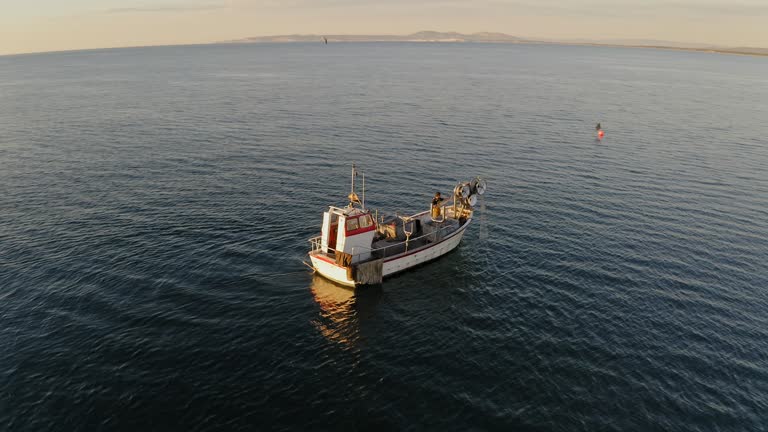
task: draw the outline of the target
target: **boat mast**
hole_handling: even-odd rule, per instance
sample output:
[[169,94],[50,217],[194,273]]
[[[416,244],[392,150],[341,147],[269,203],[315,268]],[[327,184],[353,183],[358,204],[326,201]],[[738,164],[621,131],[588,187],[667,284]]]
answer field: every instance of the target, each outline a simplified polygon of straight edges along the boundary
[[363,182],[362,189],[363,197],[362,202],[356,194],[354,190],[355,184],[355,178],[358,174],[354,163],[352,165],[352,171],[351,176],[352,174],[351,185],[351,191],[349,195],[349,207],[353,207],[355,203],[359,204],[363,210],[365,207],[365,173],[362,174],[363,178]]

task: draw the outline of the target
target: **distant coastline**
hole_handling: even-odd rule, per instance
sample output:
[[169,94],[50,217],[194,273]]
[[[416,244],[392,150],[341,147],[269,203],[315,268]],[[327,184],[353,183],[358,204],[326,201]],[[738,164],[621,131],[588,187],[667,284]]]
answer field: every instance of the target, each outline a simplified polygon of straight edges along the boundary
[[480,43],[537,44],[587,46],[637,48],[645,48],[738,55],[761,56],[768,56],[768,48],[754,47],[729,47],[701,44],[654,40],[567,40],[522,38],[502,33],[487,32],[467,34],[452,32],[423,31],[407,35],[359,35],[297,34],[248,37],[239,39],[214,41],[209,43],[134,45],[97,47],[44,51],[0,53],[0,57],[24,56],[57,53],[95,51],[128,48],[137,48],[223,44],[272,43],[324,43],[326,38],[329,43],[358,42],[402,42],[425,43]]
[[587,41],[545,40],[527,39],[502,33],[486,32],[467,34],[451,32],[422,31],[407,35],[340,35],[298,34],[250,37],[222,42],[223,43],[283,43],[306,42],[321,42],[327,39],[328,43],[349,42],[389,42],[460,43],[505,43],[528,44],[555,44],[566,45],[647,48],[692,51],[728,54],[764,56],[768,56],[768,48],[748,47],[731,47],[709,46],[702,44],[690,44],[662,41],[638,41],[626,43],[619,43],[607,41]]

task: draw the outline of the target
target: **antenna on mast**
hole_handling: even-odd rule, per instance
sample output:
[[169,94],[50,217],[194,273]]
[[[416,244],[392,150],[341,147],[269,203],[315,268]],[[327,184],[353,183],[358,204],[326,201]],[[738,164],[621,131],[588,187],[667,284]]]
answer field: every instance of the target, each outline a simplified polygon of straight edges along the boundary
[[355,164],[353,162],[352,167],[351,193],[348,195],[349,201],[349,207],[352,207],[354,203],[362,204],[360,200],[354,191],[354,186],[355,178],[357,174],[357,172],[355,168]]

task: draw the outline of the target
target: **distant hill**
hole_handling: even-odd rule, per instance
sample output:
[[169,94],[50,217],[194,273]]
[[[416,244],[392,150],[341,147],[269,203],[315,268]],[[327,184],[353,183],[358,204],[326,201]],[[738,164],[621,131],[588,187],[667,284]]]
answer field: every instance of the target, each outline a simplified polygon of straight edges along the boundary
[[598,40],[592,39],[568,39],[566,40],[547,40],[548,42],[559,43],[594,45],[636,46],[660,47],[659,46],[675,48],[697,49],[724,48],[710,44],[680,42],[663,40],[645,39],[602,39]]
[[453,32],[424,31],[405,36],[408,40],[415,41],[441,41],[472,42],[501,42],[514,43],[524,41],[524,39],[502,33],[485,32],[469,34],[465,34]]
[[300,34],[250,37],[226,42],[233,43],[277,43],[300,42],[321,42],[327,39],[329,43],[334,42],[433,42],[528,43],[580,45],[633,47],[697,51],[730,54],[761,55],[768,55],[768,48],[760,48],[744,47],[732,48],[702,44],[643,39],[587,40],[541,40],[527,39],[502,33],[485,32],[466,34],[454,32],[421,31],[407,35],[332,35]]

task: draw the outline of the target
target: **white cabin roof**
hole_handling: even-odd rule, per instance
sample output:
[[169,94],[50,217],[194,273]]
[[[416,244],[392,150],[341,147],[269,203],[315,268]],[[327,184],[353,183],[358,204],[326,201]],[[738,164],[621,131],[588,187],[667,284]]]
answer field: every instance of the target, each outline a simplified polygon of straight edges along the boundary
[[362,209],[354,207],[346,207],[342,208],[333,206],[329,206],[329,213],[346,216],[353,216],[365,214],[371,213],[366,209]]

